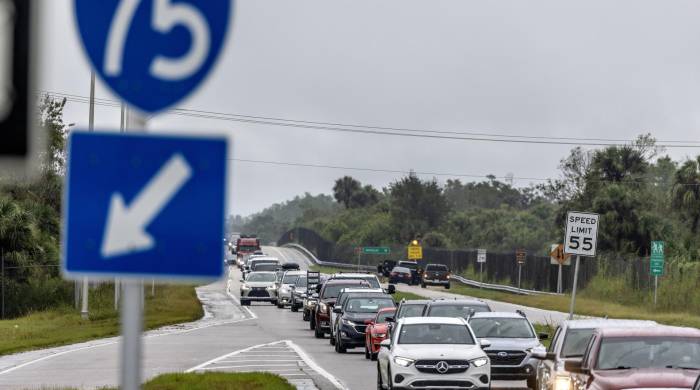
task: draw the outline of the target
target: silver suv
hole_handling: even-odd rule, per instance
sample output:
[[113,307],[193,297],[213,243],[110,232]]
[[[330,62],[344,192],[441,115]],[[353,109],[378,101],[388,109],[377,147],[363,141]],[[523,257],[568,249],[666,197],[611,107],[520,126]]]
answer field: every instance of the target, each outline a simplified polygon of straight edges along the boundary
[[275,272],[262,271],[258,272],[249,272],[244,280],[241,280],[242,283],[240,293],[240,297],[241,305],[250,305],[250,302],[255,301],[271,302],[273,304],[277,305],[276,287],[275,285],[277,277]]
[[485,351],[491,361],[491,377],[495,380],[526,380],[528,388],[536,389],[537,369],[541,359],[545,358],[546,348],[541,344],[540,339],[546,339],[549,335],[543,334],[537,335],[533,326],[522,312],[513,313],[507,312],[482,312],[473,314],[469,319],[469,323],[478,339],[488,340],[492,345]]

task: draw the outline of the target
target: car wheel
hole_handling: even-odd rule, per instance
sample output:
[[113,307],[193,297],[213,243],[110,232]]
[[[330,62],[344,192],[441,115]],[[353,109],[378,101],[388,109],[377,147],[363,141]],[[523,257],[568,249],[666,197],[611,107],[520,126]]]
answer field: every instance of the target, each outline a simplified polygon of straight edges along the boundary
[[250,305],[250,302],[245,300],[242,300],[240,301],[242,306],[246,306]]
[[345,353],[347,352],[347,348],[343,345],[342,340],[338,335],[335,344],[336,352],[341,353]]
[[379,354],[370,352],[370,360],[372,361],[376,361],[378,357],[378,355]]
[[370,359],[370,353],[368,348],[366,344],[365,345],[365,359]]
[[272,302],[271,300],[272,305],[277,305],[278,301],[277,300],[273,300]]
[[310,314],[309,326],[310,330],[314,330],[315,328],[315,316],[311,315]]
[[527,378],[527,386],[528,388],[533,390],[537,390],[537,382],[536,377],[531,377]]
[[451,285],[450,287],[450,284],[446,284],[448,285],[445,285],[445,289],[450,289]]
[[317,338],[324,338],[325,334],[322,330],[321,332],[320,326],[316,326],[314,330],[314,336]]
[[384,390],[384,386],[383,388],[381,373],[379,364],[377,364],[377,390]]
[[387,368],[387,374],[388,380],[387,389],[389,390],[393,390],[392,377],[391,371],[390,368],[390,364]]
[[284,304],[280,304],[278,301],[277,306],[277,308],[282,309],[284,308]]
[[426,288],[426,284],[424,283],[422,283],[421,286],[422,288]]

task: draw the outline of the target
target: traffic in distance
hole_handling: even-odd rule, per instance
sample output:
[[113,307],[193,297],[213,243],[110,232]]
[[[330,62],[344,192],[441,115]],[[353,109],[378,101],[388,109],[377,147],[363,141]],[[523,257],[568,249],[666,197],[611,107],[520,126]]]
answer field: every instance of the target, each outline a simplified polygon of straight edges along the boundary
[[450,271],[444,264],[419,264],[414,261],[385,261],[377,267],[377,272],[338,272],[329,274],[300,270],[297,263],[286,263],[264,253],[254,237],[241,237],[228,247],[236,256],[227,261],[230,266],[239,268],[243,276],[239,296],[242,305],[265,302],[295,312],[301,311],[299,321],[305,321],[316,339],[328,339],[328,347],[340,355],[355,349],[363,350],[367,365],[367,375],[375,375],[377,389],[485,389],[495,387],[493,381],[522,381],[529,389],[546,390],[603,389],[700,389],[700,330],[662,325],[651,321],[598,318],[572,319],[559,322],[552,334],[537,332],[533,323],[523,311],[495,311],[487,301],[472,298],[394,299],[397,283],[450,288]]

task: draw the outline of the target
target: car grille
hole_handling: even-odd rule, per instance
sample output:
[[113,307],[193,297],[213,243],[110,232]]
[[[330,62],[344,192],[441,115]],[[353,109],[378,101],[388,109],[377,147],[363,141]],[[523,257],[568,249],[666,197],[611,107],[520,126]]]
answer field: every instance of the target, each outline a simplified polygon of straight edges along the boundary
[[356,332],[365,334],[364,333],[366,332],[367,325],[359,325],[355,324],[357,325],[353,325],[353,329],[354,328]]
[[496,365],[515,366],[520,365],[526,356],[526,353],[521,351],[488,351],[486,352],[490,360],[492,366]]
[[268,297],[270,296],[266,288],[262,287],[253,287],[250,292],[249,291],[248,297]]
[[[424,373],[441,374],[449,374],[465,372],[469,367],[469,362],[465,360],[419,360],[415,362],[415,366],[417,370]],[[444,361],[448,366],[448,370],[444,372],[439,372],[437,368],[438,363]]]
[[471,389],[475,387],[473,383],[469,381],[449,380],[418,380],[411,383],[411,388],[443,388],[466,389]]

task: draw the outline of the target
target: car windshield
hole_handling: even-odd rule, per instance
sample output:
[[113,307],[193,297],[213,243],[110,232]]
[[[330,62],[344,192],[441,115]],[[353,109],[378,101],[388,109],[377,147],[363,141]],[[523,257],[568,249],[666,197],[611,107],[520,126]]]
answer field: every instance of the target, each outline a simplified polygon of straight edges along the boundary
[[292,275],[286,274],[282,279],[282,284],[295,284],[298,279],[299,279],[299,275]]
[[307,277],[305,276],[299,276],[295,283],[295,286],[298,287],[307,287]]
[[354,284],[347,285],[341,284],[336,284],[332,285],[327,285],[325,289],[323,294],[323,298],[337,298],[343,288],[362,288],[362,285]]
[[426,269],[426,271],[447,271],[447,267],[443,265],[428,265]]
[[474,344],[474,341],[466,326],[462,325],[448,324],[408,324],[402,326],[400,332],[398,340],[398,344]]
[[592,329],[569,329],[566,334],[562,348],[561,355],[563,357],[579,357],[583,356],[594,330]]
[[477,338],[534,338],[535,335],[527,319],[521,318],[472,318],[469,323]]
[[404,262],[399,262],[399,266],[415,270],[419,267],[418,266],[416,263]]
[[663,368],[700,369],[700,338],[663,337],[634,337],[606,338],[602,339],[598,357],[597,368],[601,370],[607,370],[637,368]]
[[253,252],[257,250],[258,250],[257,246],[250,246],[245,245],[241,246],[238,246],[238,247],[237,251],[242,252]]
[[431,306],[428,313],[427,317],[456,317],[467,318],[473,310],[473,312],[490,312],[489,308],[483,305],[479,305],[475,304],[474,305],[464,304],[441,304],[437,305]]
[[251,268],[251,270],[256,271],[274,271],[278,268],[278,264],[276,263],[255,263]]
[[410,269],[409,269],[405,267],[394,267],[392,270],[392,272],[405,273],[410,273]]
[[345,311],[352,313],[375,313],[379,310],[385,308],[393,307],[394,303],[393,299],[389,298],[366,297],[364,298],[353,298],[348,299],[347,303],[345,306]]
[[375,323],[386,323],[386,319],[395,315],[395,311],[391,310],[393,311],[384,311],[378,314],[375,320]]
[[397,319],[407,317],[421,317],[425,306],[425,304],[408,304],[406,305],[402,305],[400,310],[397,315]]
[[272,282],[276,281],[276,275],[272,273],[250,273],[246,280],[248,282]]

